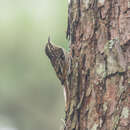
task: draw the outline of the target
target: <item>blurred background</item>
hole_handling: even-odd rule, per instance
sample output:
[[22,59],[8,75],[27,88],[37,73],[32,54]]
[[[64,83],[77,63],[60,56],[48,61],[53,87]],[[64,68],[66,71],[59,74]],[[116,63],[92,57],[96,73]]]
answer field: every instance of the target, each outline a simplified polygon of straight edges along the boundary
[[44,52],[44,48],[47,41],[49,34],[52,42],[56,44],[61,46],[67,50],[68,48],[68,42],[66,41],[67,17],[67,7],[68,5],[67,0],[0,0],[0,130],[60,130],[64,124],[62,120],[64,117],[64,104],[63,88],[58,80],[49,60],[46,56]]

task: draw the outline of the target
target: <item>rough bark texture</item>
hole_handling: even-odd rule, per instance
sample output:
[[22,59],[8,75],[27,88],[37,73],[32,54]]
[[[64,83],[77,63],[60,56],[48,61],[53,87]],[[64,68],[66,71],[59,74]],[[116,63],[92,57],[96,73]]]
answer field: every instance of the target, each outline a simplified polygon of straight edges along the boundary
[[130,0],[70,0],[68,12],[69,12],[67,36],[70,40],[70,50],[67,54],[63,49],[52,44],[48,40],[48,44],[46,46],[46,53],[49,57],[59,79],[64,86],[66,93],[66,107],[65,126],[64,130],[130,130]]

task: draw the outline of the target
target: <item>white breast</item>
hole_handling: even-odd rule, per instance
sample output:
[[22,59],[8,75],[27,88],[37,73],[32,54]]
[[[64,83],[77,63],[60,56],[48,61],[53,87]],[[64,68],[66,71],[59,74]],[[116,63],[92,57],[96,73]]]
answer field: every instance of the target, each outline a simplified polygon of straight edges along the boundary
[[66,103],[66,95],[65,86],[64,88],[64,93],[65,105]]

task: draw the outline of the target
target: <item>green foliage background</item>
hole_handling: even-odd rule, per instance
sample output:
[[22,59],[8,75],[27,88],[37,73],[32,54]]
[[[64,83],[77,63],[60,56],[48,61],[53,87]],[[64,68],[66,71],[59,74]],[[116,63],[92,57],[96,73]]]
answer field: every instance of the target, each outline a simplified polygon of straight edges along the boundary
[[64,123],[60,120],[64,117],[64,104],[63,89],[60,84],[50,63],[44,52],[44,48],[47,41],[48,36],[50,35],[52,40],[55,44],[60,45],[66,49],[68,48],[68,43],[65,38],[67,25],[67,7],[68,5],[67,0],[0,0],[0,130],[3,130],[5,128],[8,130],[60,130],[60,128]]

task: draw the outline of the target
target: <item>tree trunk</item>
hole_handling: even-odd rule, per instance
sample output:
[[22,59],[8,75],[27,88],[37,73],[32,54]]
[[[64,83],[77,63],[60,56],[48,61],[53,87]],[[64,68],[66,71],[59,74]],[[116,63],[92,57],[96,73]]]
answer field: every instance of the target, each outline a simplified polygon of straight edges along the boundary
[[50,60],[56,72],[57,76],[60,80],[65,89],[66,95],[66,106],[65,125],[64,130],[130,130],[130,0],[70,0],[68,12],[69,12],[68,21],[67,37],[70,39],[70,51],[66,52],[61,48],[50,43],[50,39],[48,42],[45,49],[46,53]]

